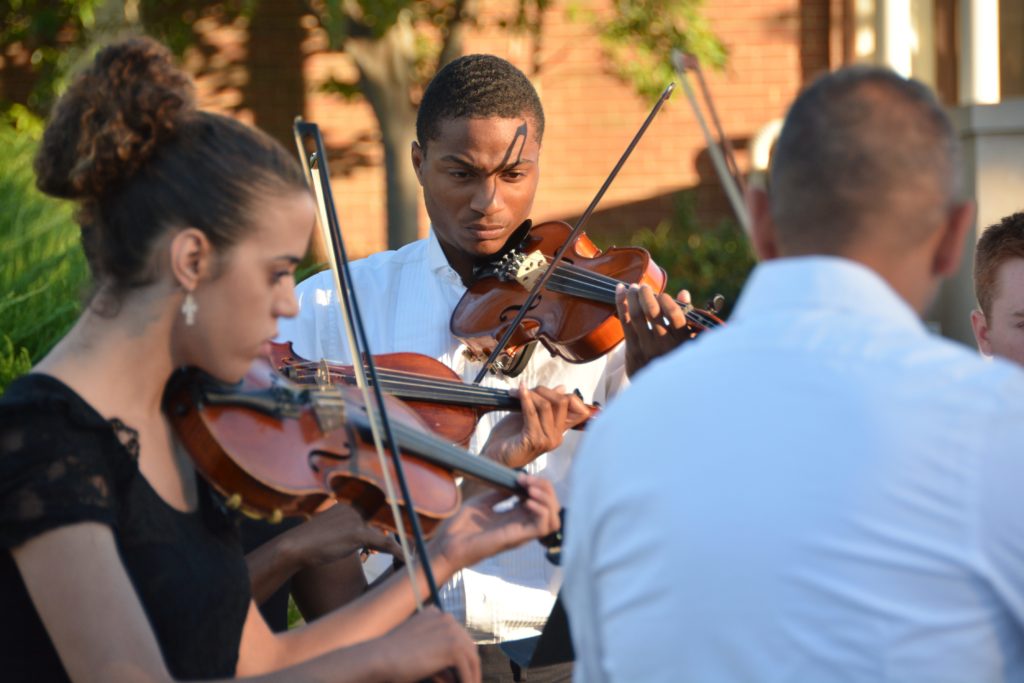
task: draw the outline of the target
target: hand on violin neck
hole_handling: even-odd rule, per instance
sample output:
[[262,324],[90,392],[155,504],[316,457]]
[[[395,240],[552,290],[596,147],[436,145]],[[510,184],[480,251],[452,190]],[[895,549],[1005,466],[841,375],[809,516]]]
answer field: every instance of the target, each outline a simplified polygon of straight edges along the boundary
[[687,290],[681,290],[676,300],[665,293],[656,294],[647,284],[626,286],[621,284],[616,287],[616,304],[618,315],[623,327],[626,346],[626,368],[628,376],[632,376],[652,360],[673,350],[696,334],[688,322],[680,302],[688,305],[692,298]]
[[497,553],[552,534],[560,528],[560,505],[552,483],[542,477],[523,474],[517,480],[526,492],[510,509],[503,505],[500,512],[495,511],[494,506],[510,497],[507,492],[493,491],[473,497],[465,502],[459,512],[444,522],[431,544],[432,564],[438,577],[447,577],[463,567],[470,566]]
[[299,563],[306,568],[321,566],[342,558],[362,548],[389,553],[401,559],[403,555],[400,545],[389,535],[377,528],[369,525],[352,506],[344,503],[337,503],[318,513],[305,523],[287,532],[282,536],[290,536],[291,548]]
[[252,551],[246,557],[254,598],[259,604],[267,599],[287,580],[306,570],[318,568],[343,559],[362,548],[386,552],[402,558],[401,546],[392,538],[376,528],[369,526],[351,506],[339,502],[320,512],[303,524],[288,530]]
[[531,462],[539,456],[560,446],[566,431],[586,420],[591,412],[575,393],[567,393],[564,386],[552,388],[537,386],[531,391],[522,384],[514,393],[520,398],[521,412],[509,414],[495,426],[481,452],[483,456],[511,468],[520,468]]

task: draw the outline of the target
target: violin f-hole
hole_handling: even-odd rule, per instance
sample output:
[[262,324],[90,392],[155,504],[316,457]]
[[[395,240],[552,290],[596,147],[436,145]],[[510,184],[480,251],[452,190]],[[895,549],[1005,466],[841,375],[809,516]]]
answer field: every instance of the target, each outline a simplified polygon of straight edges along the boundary
[[[500,322],[506,322],[511,319],[515,318],[522,307],[518,305],[513,305],[507,307],[501,311],[498,318]],[[541,295],[536,297],[534,301],[531,303],[530,308],[532,310],[538,307],[541,303],[543,299],[543,295]]]

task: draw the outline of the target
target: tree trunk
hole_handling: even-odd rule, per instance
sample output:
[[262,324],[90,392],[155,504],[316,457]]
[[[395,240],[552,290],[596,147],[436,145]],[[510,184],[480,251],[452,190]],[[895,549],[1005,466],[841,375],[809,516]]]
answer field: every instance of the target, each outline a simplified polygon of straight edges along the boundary
[[360,73],[361,89],[371,104],[380,125],[385,156],[388,235],[388,248],[397,248],[418,238],[418,184],[409,159],[410,146],[415,137],[415,111],[408,97],[414,76],[414,31],[407,17],[402,16],[381,38],[351,37],[346,41],[345,50],[355,61]]
[[308,11],[305,0],[276,0],[257,4],[251,17],[246,62],[249,77],[243,91],[243,101],[253,112],[255,124],[278,140],[290,151],[295,148],[292,124],[295,116],[304,114],[306,90],[303,78],[303,65],[305,58],[301,47],[307,31],[300,24],[303,14]]

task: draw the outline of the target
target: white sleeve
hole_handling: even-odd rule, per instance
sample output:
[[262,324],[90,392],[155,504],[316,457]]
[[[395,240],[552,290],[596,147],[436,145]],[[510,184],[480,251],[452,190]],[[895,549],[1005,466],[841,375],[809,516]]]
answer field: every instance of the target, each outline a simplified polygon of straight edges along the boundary
[[[1021,483],[1024,479],[1024,407],[1016,411],[1002,410],[999,417],[980,431],[988,437],[987,445],[980,449],[974,472],[977,484],[973,490],[973,499],[969,503],[976,512],[973,531],[974,541],[983,566],[990,572],[989,582],[1018,625],[1024,625],[1024,498],[1021,494]],[[1020,396],[1008,398],[1009,402],[1021,405]]]
[[296,295],[299,305],[299,313],[295,318],[280,318],[277,342],[291,342],[295,353],[305,359],[315,361],[325,358],[330,360],[345,361],[340,350],[343,346],[341,338],[341,330],[337,328],[338,315],[334,313],[338,306],[332,277],[330,271],[323,271],[308,278],[296,286]]
[[599,455],[595,452],[600,441],[593,438],[589,430],[580,443],[571,473],[569,500],[574,501],[567,507],[564,532],[562,597],[569,619],[571,636],[575,654],[574,681],[600,682],[605,679],[600,673],[601,644],[598,617],[598,604],[592,572],[594,544],[591,539],[593,514],[600,514],[595,508],[601,502],[591,494],[598,484],[592,465]]
[[673,652],[678,601],[670,600],[678,567],[674,562],[674,546],[665,542],[670,533],[673,497],[666,494],[665,483],[657,468],[658,457],[636,459],[635,455],[657,456],[666,430],[639,433],[626,425],[642,425],[646,408],[635,394],[616,401],[585,434],[573,464],[565,529],[563,598],[568,613],[576,659],[573,679],[577,681],[604,683],[670,683],[676,672],[664,666],[665,652]]
[[630,386],[630,381],[626,372],[625,351],[625,342],[621,342],[607,354],[605,367],[602,378],[602,388],[605,403],[611,401],[620,393]]

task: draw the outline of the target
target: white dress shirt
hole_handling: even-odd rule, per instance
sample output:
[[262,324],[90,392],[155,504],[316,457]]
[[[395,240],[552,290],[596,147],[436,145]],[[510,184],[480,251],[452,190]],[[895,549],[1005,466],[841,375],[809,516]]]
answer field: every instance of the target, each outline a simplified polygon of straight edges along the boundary
[[564,595],[572,624],[577,681],[656,682],[980,682],[1024,680],[1024,372],[1006,362],[986,362],[973,350],[929,334],[913,311],[876,273],[854,262],[826,256],[771,261],[756,268],[727,327],[705,335],[645,370],[586,436],[574,470],[566,531]]
[[[470,383],[483,364],[466,360],[463,345],[449,333],[450,315],[466,290],[458,275],[449,265],[433,232],[428,237],[395,251],[382,252],[351,264],[355,288],[372,353],[417,352],[441,361]],[[528,543],[520,548],[500,554],[459,572],[441,591],[443,607],[465,623],[479,643],[497,642],[537,635],[551,609],[561,580],[560,570],[544,559],[544,549],[537,543]],[[281,321],[279,341],[291,341],[297,354],[311,360],[325,359],[350,362],[331,274],[325,271],[302,282],[297,289],[301,313],[294,319]],[[538,347],[524,372],[511,380],[490,374],[480,383],[486,387],[513,388],[524,382],[527,387],[564,385],[567,391],[579,390],[586,402],[603,404],[626,383],[622,346],[602,358],[586,364],[569,364]],[[570,431],[559,448],[541,456],[525,468],[528,472],[540,474],[553,482],[563,505],[567,505],[567,476],[580,432]],[[485,442],[492,427],[506,413],[490,412],[480,420],[469,449],[475,453]]]

